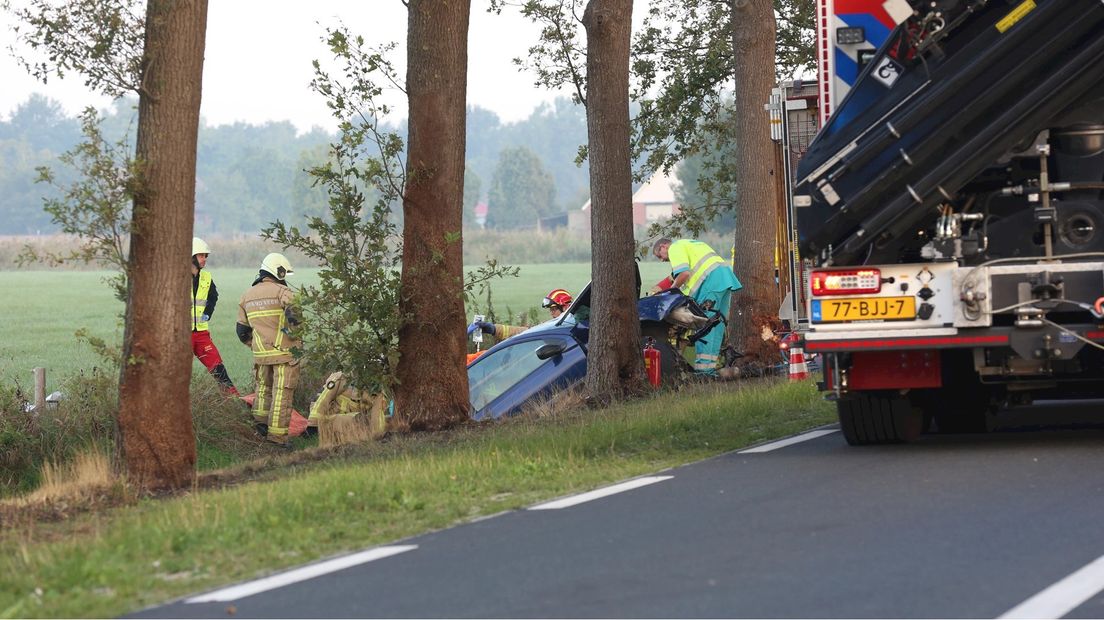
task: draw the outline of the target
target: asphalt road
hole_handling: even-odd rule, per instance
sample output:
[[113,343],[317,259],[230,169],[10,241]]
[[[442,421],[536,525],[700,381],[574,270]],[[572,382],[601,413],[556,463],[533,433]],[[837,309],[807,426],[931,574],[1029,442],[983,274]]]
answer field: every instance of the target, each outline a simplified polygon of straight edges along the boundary
[[247,596],[240,590],[207,594],[223,600],[190,603],[193,597],[141,612],[136,617],[361,617],[916,617],[997,618],[1008,612],[1035,617],[1104,617],[1104,563],[1090,565],[1104,554],[1104,427],[1072,428],[1080,420],[1092,420],[1100,404],[1002,414],[1005,424],[1019,429],[982,435],[928,436],[908,446],[851,448],[837,431],[762,453],[733,453],[656,474],[671,477],[624,492],[559,509],[517,511],[395,543],[392,555]]

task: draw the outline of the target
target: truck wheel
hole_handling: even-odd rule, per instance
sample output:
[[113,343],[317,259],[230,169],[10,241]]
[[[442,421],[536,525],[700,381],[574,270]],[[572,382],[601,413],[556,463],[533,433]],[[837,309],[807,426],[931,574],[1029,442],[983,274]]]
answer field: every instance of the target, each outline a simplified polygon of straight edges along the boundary
[[942,411],[932,414],[939,434],[987,433],[987,416],[991,408],[988,390],[978,386],[973,393],[967,392],[954,392],[949,395]]
[[660,352],[661,385],[666,387],[678,384],[684,372],[693,370],[675,350],[668,338],[669,326],[665,324],[651,323],[641,323],[642,338],[641,347],[647,344],[650,339],[654,340],[654,345]]
[[938,432],[942,434],[983,433],[987,431],[987,416],[992,411],[993,391],[992,387],[981,383],[974,369],[972,359],[967,352],[947,351],[944,355],[943,387],[936,390],[925,390],[927,403],[923,408],[932,414]]
[[982,433],[987,431],[987,414],[992,408],[990,404],[991,391],[978,383],[968,385],[953,385],[938,389],[913,390],[909,396],[913,405],[923,411],[925,419],[925,430],[930,429],[933,421],[938,434]]
[[851,394],[837,401],[837,411],[841,428],[847,442],[851,445],[866,445],[909,442],[918,439],[923,429],[923,415],[921,411],[912,407],[908,399],[894,393],[860,392]]

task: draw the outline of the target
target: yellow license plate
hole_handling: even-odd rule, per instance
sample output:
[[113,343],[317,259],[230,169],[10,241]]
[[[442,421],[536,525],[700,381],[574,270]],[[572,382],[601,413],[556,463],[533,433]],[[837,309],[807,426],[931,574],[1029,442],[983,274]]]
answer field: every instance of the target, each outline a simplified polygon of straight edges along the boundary
[[842,321],[887,320],[908,320],[916,317],[916,305],[914,297],[903,296],[901,297],[879,297],[812,300],[811,319],[813,323]]

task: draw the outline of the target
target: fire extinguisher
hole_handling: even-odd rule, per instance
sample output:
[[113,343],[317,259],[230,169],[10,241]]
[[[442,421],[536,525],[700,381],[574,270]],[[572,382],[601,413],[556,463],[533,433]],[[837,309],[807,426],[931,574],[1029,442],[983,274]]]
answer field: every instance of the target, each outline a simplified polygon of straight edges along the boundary
[[653,338],[648,338],[643,351],[646,372],[649,381],[653,387],[658,388],[661,382],[660,351],[655,346],[655,342]]

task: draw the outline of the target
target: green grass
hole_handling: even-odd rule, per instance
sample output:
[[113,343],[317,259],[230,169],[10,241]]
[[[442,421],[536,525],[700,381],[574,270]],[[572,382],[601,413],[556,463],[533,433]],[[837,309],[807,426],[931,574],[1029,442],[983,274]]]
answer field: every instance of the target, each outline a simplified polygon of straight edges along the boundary
[[483,426],[446,435],[419,435],[368,445],[311,465],[290,465],[270,473],[272,479],[166,500],[146,502],[27,531],[7,529],[0,537],[0,617],[112,617],[179,596],[342,552],[365,548],[505,510],[692,461],[829,422],[832,414],[809,383],[737,387],[741,384],[703,386],[598,411],[581,411]]
[[[88,345],[79,343],[73,335],[78,328],[87,328],[91,334],[111,342],[121,342],[122,329],[118,318],[123,306],[113,298],[110,289],[101,281],[107,272],[45,271],[0,271],[0,285],[20,298],[17,312],[7,313],[0,322],[0,384],[17,384],[29,391],[33,384],[32,369],[40,365],[48,369],[48,391],[66,390],[67,380],[72,376],[99,366],[102,362]],[[539,305],[546,292],[559,286],[577,294],[589,279],[590,265],[585,263],[548,265],[521,265],[520,277],[499,281],[492,286],[493,303],[500,320],[505,322],[507,308],[516,315]],[[235,335],[237,301],[256,275],[253,269],[220,269],[216,262],[211,268],[221,297],[212,322],[212,336],[235,383],[251,391],[251,356],[248,348],[240,344]],[[645,287],[662,278],[667,268],[665,264],[653,261],[640,264]],[[292,278],[292,284],[317,283],[317,269],[302,269]],[[204,372],[197,360],[194,364],[195,373]]]

